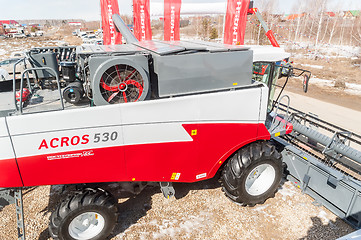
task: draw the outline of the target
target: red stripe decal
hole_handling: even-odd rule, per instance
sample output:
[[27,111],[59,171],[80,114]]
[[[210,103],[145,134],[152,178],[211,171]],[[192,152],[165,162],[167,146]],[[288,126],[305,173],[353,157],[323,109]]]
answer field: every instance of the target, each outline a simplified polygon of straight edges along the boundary
[[[258,139],[269,139],[269,133],[263,124],[216,123],[218,124],[183,124],[185,131],[192,137],[193,141],[185,142],[174,142],[147,144],[121,146],[61,153],[28,157],[18,159],[19,166],[25,186],[100,182],[132,181],[169,181],[192,182],[198,181],[195,177],[200,174],[207,173],[207,177],[201,180],[213,177],[225,160],[238,149],[247,144]],[[178,180],[171,179],[173,173],[181,173]],[[8,172],[16,172],[10,168]]]

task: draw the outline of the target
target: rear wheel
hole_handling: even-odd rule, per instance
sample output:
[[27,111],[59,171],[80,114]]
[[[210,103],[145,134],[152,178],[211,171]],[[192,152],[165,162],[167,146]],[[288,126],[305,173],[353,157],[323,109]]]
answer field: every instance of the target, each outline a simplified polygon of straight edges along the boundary
[[277,151],[274,146],[266,142],[256,142],[258,143],[253,143],[237,151],[229,160],[223,170],[221,179],[222,189],[230,199],[243,205],[247,205],[252,206],[256,204],[262,203],[269,198],[273,197],[279,186],[282,174],[282,166],[281,155]]
[[116,202],[112,196],[108,193],[99,189],[87,189],[80,193],[74,195],[62,202],[52,214],[50,218],[49,231],[51,235],[54,239],[65,240],[104,240],[110,235],[115,226],[117,219],[117,207]]

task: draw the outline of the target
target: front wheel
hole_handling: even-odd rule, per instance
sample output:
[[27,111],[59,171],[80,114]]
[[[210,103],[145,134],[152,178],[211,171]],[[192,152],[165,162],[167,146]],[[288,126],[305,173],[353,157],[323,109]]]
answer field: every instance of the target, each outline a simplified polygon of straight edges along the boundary
[[267,142],[256,142],[258,143],[253,143],[237,151],[229,160],[223,170],[221,179],[222,185],[222,189],[230,199],[243,205],[253,206],[256,204],[262,203],[269,198],[273,197],[279,186],[282,175],[282,166],[281,155],[277,151],[274,146]]
[[104,240],[110,235],[115,226],[117,219],[117,207],[116,202],[112,196],[108,193],[99,189],[86,189],[62,202],[52,214],[50,218],[49,231],[51,235],[54,239],[65,240]]

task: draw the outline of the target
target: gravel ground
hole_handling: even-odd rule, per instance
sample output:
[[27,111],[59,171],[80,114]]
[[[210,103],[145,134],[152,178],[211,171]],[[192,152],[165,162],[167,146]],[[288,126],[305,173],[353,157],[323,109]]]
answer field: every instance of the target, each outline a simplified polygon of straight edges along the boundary
[[[299,189],[288,182],[283,183],[275,197],[266,201],[264,204],[253,207],[242,207],[228,200],[222,192],[219,183],[214,179],[193,184],[175,184],[176,198],[166,200],[157,187],[148,187],[136,197],[119,199],[119,205],[120,211],[119,222],[111,239],[336,239],[353,231],[351,227],[326,209],[315,205],[312,198],[301,193]],[[50,213],[62,197],[60,193],[61,186],[44,186],[29,189],[24,192],[24,204],[27,239],[50,239],[47,228]],[[0,239],[5,240],[16,239],[16,219],[14,205],[9,205],[0,210]]]

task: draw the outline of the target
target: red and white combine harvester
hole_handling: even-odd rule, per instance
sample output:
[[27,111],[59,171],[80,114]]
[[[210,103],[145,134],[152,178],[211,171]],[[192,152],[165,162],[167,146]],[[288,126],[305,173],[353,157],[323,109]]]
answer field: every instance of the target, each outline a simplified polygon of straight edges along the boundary
[[[106,183],[120,183],[124,190],[137,194],[149,183],[157,182],[166,198],[176,195],[172,182],[190,183],[213,178],[219,172],[223,191],[232,200],[243,205],[253,206],[273,197],[279,186],[284,169],[292,161],[304,161],[303,155],[297,158],[290,149],[281,137],[292,132],[293,126],[289,111],[282,115],[272,112],[275,105],[272,101],[276,83],[281,71],[280,62],[290,56],[279,48],[254,48],[214,44],[203,42],[172,42],[150,41],[138,42],[119,17],[115,14],[112,19],[127,41],[126,45],[110,46],[47,48],[37,48],[29,51],[25,60],[33,65],[23,72],[21,82],[13,82],[13,93],[1,93],[0,98],[2,105],[0,123],[0,197],[11,203],[15,202],[17,210],[19,239],[25,239],[22,203],[22,187],[62,184],[66,187],[76,185],[77,189],[61,202],[50,217],[49,232],[54,239],[105,239],[110,235],[117,221],[117,202],[110,191],[106,191]],[[13,109],[5,109],[7,100],[13,103]],[[294,163],[289,170],[291,175],[300,180],[293,172]],[[288,74],[294,74],[294,69],[289,69]],[[309,78],[309,72],[300,72],[305,75]],[[303,126],[295,121],[300,130]],[[282,108],[278,104],[277,111]]]

